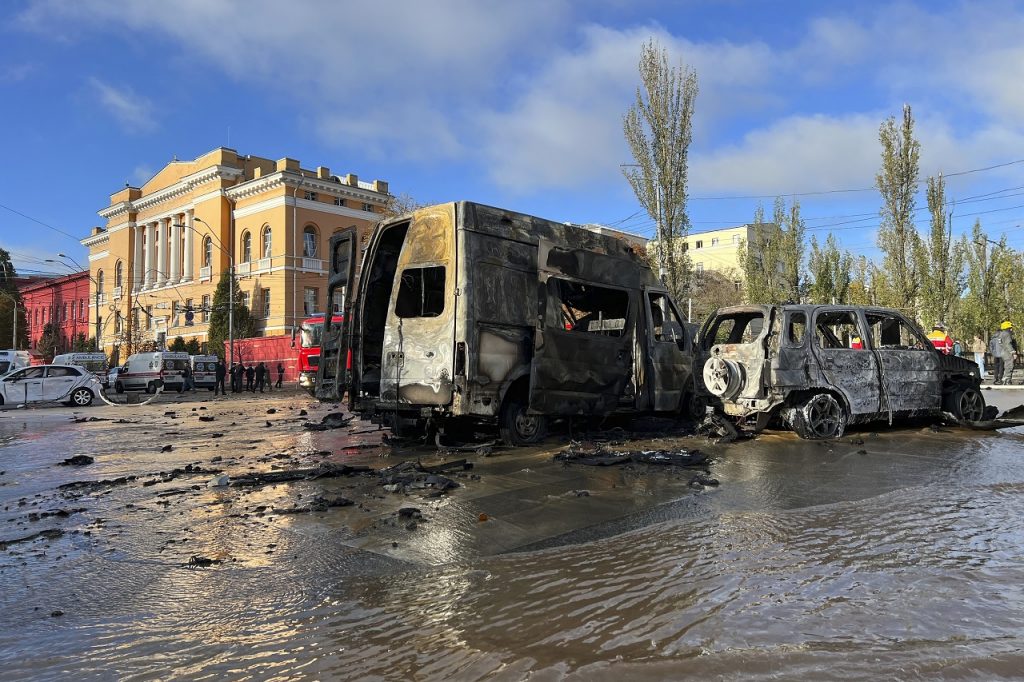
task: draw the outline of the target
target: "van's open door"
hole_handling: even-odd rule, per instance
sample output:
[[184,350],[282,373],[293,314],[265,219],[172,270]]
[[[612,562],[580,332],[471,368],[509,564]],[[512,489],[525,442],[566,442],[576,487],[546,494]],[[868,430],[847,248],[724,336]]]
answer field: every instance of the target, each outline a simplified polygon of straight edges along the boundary
[[638,304],[635,291],[609,284],[614,278],[594,275],[622,272],[622,261],[587,250],[563,248],[541,239],[538,251],[538,322],[535,335],[531,375],[529,409],[535,412],[554,415],[604,415],[618,408],[632,375],[633,363],[632,352]]
[[[329,248],[329,264],[327,300],[328,311],[326,315],[315,389],[316,397],[321,400],[340,401],[351,384],[350,345],[350,331],[353,327],[353,312],[357,307],[353,305],[356,291],[354,285],[358,238],[356,229],[352,227],[332,236]],[[338,291],[343,296],[342,319],[340,325],[331,323],[334,303]]]

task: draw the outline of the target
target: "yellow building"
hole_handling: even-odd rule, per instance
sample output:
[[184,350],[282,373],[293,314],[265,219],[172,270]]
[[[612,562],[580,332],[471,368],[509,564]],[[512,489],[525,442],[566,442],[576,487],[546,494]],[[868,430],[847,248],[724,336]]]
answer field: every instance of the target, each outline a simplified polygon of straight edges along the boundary
[[[231,149],[218,148],[191,161],[172,161],[141,188],[127,187],[111,196],[110,205],[98,212],[108,223],[80,242],[89,249],[89,267],[100,306],[90,305],[90,324],[100,329],[102,349],[115,354],[126,337],[129,315],[133,315],[134,339],[141,337],[161,345],[179,336],[205,342],[211,304],[217,282],[234,259],[235,274],[261,337],[285,334],[311,314],[339,308],[340,302],[325,302],[328,243],[334,233],[353,226],[365,237],[384,211],[389,195],[386,181],[362,182],[353,174],[334,176],[327,167],[303,170],[297,160],[286,158],[277,161],[253,156],[241,156]],[[189,307],[196,311],[190,324],[186,318]]]
[[741,225],[715,230],[688,234],[684,242],[683,249],[688,252],[693,268],[696,272],[714,271],[738,281],[743,281],[743,265],[740,258],[743,246],[751,241],[754,234],[754,225]]

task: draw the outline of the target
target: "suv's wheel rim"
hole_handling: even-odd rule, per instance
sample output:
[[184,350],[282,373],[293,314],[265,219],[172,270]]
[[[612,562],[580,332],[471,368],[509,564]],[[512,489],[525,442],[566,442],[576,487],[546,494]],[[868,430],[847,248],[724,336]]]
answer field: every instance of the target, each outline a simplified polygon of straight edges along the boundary
[[967,389],[962,392],[959,397],[959,411],[962,419],[968,421],[979,421],[983,418],[984,412],[984,401],[980,393],[972,389]]
[[842,423],[842,408],[833,396],[827,394],[823,394],[814,397],[807,405],[805,413],[807,425],[814,435],[821,438],[830,437],[837,433]]
[[90,400],[90,395],[88,391],[84,389],[79,389],[74,392],[72,397],[74,401],[77,405],[83,406],[89,404]]

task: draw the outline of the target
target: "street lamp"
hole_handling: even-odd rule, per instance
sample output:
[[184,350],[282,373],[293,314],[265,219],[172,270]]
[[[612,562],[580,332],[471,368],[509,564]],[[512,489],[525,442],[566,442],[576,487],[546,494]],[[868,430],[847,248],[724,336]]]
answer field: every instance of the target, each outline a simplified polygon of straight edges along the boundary
[[[94,297],[95,305],[95,314],[96,318],[94,339],[94,343],[97,351],[100,351],[100,298],[99,283],[89,274],[86,275],[95,285],[95,293]],[[76,271],[67,263],[62,260],[46,259],[46,262],[57,263],[63,265],[74,272],[83,271],[87,271],[73,258],[63,253],[58,253],[58,258],[70,260],[79,270]]]
[[[234,365],[234,270],[235,266],[233,254],[228,250],[225,249],[221,240],[217,237],[213,228],[209,223],[199,217],[193,216],[193,220],[205,224],[210,230],[211,243],[213,243],[212,239],[216,238],[216,247],[229,258],[229,308],[228,312],[229,336],[229,366]],[[197,230],[192,225],[178,224],[172,226],[191,230],[201,236],[207,236]],[[209,329],[207,333],[209,339]]]

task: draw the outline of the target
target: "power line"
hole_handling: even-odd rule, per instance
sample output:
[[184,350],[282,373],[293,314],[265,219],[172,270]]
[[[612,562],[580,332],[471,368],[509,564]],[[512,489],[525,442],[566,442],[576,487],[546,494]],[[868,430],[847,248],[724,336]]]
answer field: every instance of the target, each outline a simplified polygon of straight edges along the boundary
[[48,224],[42,221],[3,204],[0,204],[0,208],[2,208],[45,227],[53,231],[66,236],[72,239],[79,244],[80,238]]

